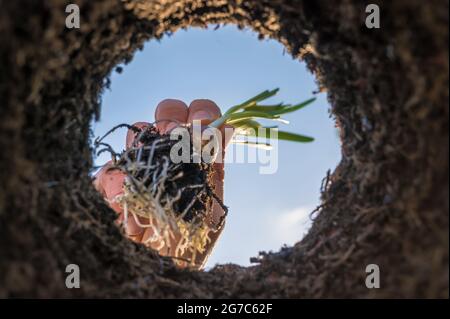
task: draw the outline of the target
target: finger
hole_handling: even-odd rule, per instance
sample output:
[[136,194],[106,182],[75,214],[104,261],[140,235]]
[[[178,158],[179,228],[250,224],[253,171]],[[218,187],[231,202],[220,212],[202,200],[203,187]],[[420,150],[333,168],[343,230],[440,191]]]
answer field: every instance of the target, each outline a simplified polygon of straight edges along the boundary
[[[147,244],[148,239],[154,235],[153,229],[152,228],[149,228],[145,229],[143,234],[141,240],[142,243],[150,246],[148,242]],[[151,247],[155,249],[157,247]]]
[[174,256],[175,254],[174,253],[170,254],[170,249],[175,249],[176,245],[176,243],[172,241],[172,239],[171,238],[170,243],[164,243],[164,246],[163,243],[164,239],[160,238],[159,239],[158,241],[150,240],[155,234],[154,235],[154,230],[151,228],[146,228],[144,232],[141,237],[141,241],[140,242],[150,248],[156,250],[159,254],[167,256],[170,255]]
[[[214,186],[214,191],[218,198],[223,201],[224,195],[224,163],[213,163],[213,170],[212,179]],[[217,225],[220,220],[221,216],[225,213],[221,206],[215,201],[214,204],[212,218],[213,225]]]
[[112,161],[109,161],[102,167],[100,171],[96,174],[94,184],[95,188],[109,201],[110,201],[115,197],[123,192],[123,185],[125,177],[124,173],[116,169],[111,169],[112,165]]
[[217,119],[221,116],[221,112],[219,107],[213,101],[205,99],[199,99],[192,102],[189,107],[189,111],[188,122],[192,124],[194,120],[201,121],[202,125],[208,124]]
[[96,190],[104,197],[106,197],[106,194],[103,188],[103,184],[102,180],[106,170],[111,165],[112,161],[109,161],[98,171],[94,177],[93,184]]
[[[139,133],[138,133],[131,129],[129,129],[127,133],[126,140],[126,149],[129,149],[132,145],[136,137]],[[151,124],[147,122],[138,122],[134,124],[133,125],[133,126],[139,129],[142,129],[151,126]]]
[[106,170],[102,178],[101,183],[107,199],[111,201],[118,195],[123,194],[123,186],[125,178],[125,174],[119,170],[115,169],[116,170]]
[[[220,117],[221,117],[221,113],[220,109],[217,104],[210,100],[196,100],[192,102],[189,108],[189,113],[188,122],[191,123],[195,120],[200,120],[202,125],[206,125],[210,123]],[[229,125],[222,125],[220,129],[222,136],[222,146],[224,150],[227,147],[232,139],[234,132],[233,126]]]
[[180,240],[182,239],[180,234],[174,233],[174,237],[170,238],[168,243],[164,242],[164,246],[162,240],[164,239],[160,239],[160,241],[149,241],[154,236],[154,232],[152,228],[147,228],[141,237],[141,243],[157,251],[159,254],[167,256],[176,256],[176,248]]
[[120,171],[116,170],[106,170],[101,181],[104,192],[104,196],[110,207],[119,215],[116,221],[119,224],[121,224],[123,219],[123,209],[119,202],[116,200],[117,196],[123,194],[123,185],[125,177],[125,174]]
[[160,102],[156,109],[155,114],[155,118],[157,123],[156,126],[159,132],[162,134],[168,133],[172,129],[176,127],[180,124],[186,124],[188,117],[188,109],[187,105],[183,102],[179,100],[171,99],[167,99],[161,102]]
[[[120,204],[116,199],[119,195],[123,194],[123,187],[125,176],[125,174],[117,170],[113,170],[107,171],[107,169],[103,175],[102,182],[104,192],[111,208],[119,214],[118,220],[117,221],[119,224],[123,222],[125,218],[123,208]],[[137,236],[143,233],[143,229],[130,213],[127,217],[127,224],[126,231],[127,235],[132,236]],[[144,219],[138,217],[140,224],[144,224],[146,223]]]
[[[141,238],[144,231],[143,229],[138,229],[134,234],[133,231],[129,231],[132,230],[133,230],[130,225],[129,223],[127,224],[129,225],[126,229],[126,234],[128,238],[136,242],[140,243]],[[125,214],[121,213],[116,221],[117,225],[122,226],[123,226],[124,219],[124,215]]]
[[[138,216],[134,217],[133,215],[129,213],[127,217],[127,221],[126,234],[135,238],[138,236],[140,236],[144,233],[145,229],[144,227],[141,227],[141,225],[144,226],[148,224],[148,219]],[[118,219],[118,224],[124,223],[125,217],[125,212],[124,212],[122,213],[121,213]]]

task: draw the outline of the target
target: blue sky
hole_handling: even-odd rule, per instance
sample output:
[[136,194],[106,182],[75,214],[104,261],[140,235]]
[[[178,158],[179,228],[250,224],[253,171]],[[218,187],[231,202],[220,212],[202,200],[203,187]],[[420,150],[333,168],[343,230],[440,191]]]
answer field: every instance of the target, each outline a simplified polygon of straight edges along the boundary
[[[304,63],[295,60],[288,54],[284,54],[283,45],[273,40],[258,41],[256,34],[249,30],[242,31],[233,26],[226,26],[217,30],[191,29],[180,31],[159,41],[151,41],[146,44],[144,50],[136,53],[132,62],[124,67],[122,74],[112,73],[111,89],[105,92],[102,99],[102,112],[100,121],[93,124],[94,136],[102,135],[116,124],[144,121],[153,122],[156,105],[163,99],[174,98],[185,101],[188,105],[193,99],[204,98],[213,100],[224,110],[265,90],[279,87],[282,91],[271,101],[276,102],[296,103],[310,98],[317,89],[313,75],[307,71]],[[257,255],[259,251],[277,250],[284,244],[292,245],[302,237],[309,227],[308,213],[319,204],[320,184],[328,169],[334,169],[340,159],[340,144],[333,121],[329,115],[329,105],[324,94],[319,94],[315,103],[301,111],[285,116],[292,123],[282,129],[316,137],[316,142],[309,144],[278,142],[278,171],[271,175],[260,175],[258,164],[226,164],[225,204],[231,208],[226,227],[207,266],[211,267],[215,264],[232,262],[242,265],[249,265],[249,258]],[[126,132],[122,130],[115,133],[107,141],[117,150],[123,150]],[[104,164],[108,159],[106,154],[96,159],[96,165]]]

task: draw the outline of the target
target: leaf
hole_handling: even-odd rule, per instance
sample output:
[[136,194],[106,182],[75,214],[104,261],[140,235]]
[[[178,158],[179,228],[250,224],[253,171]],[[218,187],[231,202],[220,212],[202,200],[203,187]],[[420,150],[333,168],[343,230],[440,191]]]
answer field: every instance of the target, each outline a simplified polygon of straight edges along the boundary
[[244,103],[231,107],[224,115],[232,114],[240,110],[240,109],[244,109],[257,104],[257,103],[267,99],[274,96],[279,92],[279,88],[272,90],[271,91],[267,90],[244,102]]
[[[279,89],[267,90],[244,102],[231,108],[221,117],[210,124],[210,126],[218,128],[224,124],[230,124],[236,128],[236,134],[259,137],[270,138],[270,129],[274,129],[274,127],[264,127],[255,119],[265,119],[289,123],[288,121],[280,118],[280,115],[294,112],[299,110],[314,102],[317,98],[312,98],[296,105],[293,105],[281,103],[273,105],[259,105],[257,104],[277,94]],[[282,131],[278,131],[278,139],[282,140],[306,143],[314,141],[314,138],[298,134]],[[259,131],[262,127],[266,130]]]
[[312,137],[307,136],[294,133],[287,132],[283,131],[279,131],[278,134],[278,139],[282,140],[298,142],[305,143],[309,143],[314,141],[315,139]]
[[312,103],[316,100],[316,98],[312,98],[308,100],[294,106],[290,105],[266,106],[262,106],[258,105],[250,107],[246,110],[250,111],[265,112],[269,113],[273,115],[280,115],[294,112],[299,110],[307,106]]
[[250,106],[246,108],[246,111],[252,111],[267,112],[271,112],[284,109],[284,108],[289,107],[292,105],[287,105],[283,103],[278,103],[280,104],[270,105],[258,105]]
[[237,123],[234,125],[232,125],[236,128],[252,128],[256,129],[260,127],[262,127],[262,125],[256,121],[254,120],[248,119],[246,120],[242,120]]
[[238,145],[243,145],[257,148],[265,150],[272,150],[273,147],[270,144],[266,143],[262,143],[247,141],[232,140],[232,143]]
[[244,117],[228,121],[225,123],[233,126],[237,125],[243,121],[246,121],[260,118],[262,119],[266,119],[281,122],[285,124],[289,124],[289,121],[288,121],[277,116],[275,117],[271,115],[266,115],[268,116],[252,116]]
[[238,112],[240,113],[228,114],[227,114],[216,120],[209,125],[209,126],[218,128],[224,124],[228,124],[232,125],[237,124],[242,121],[243,121],[251,120],[257,118],[274,119],[278,119],[280,117],[275,115],[272,115],[267,113],[261,112]]
[[[278,131],[278,140],[292,141],[295,142],[306,143],[313,142],[314,138],[308,136],[282,131]],[[264,130],[258,129],[260,130],[250,130],[244,133],[243,135],[249,136],[260,137],[270,139],[272,138],[270,132],[270,130],[273,128],[269,128],[265,127]]]
[[251,120],[257,118],[262,118],[266,119],[284,121],[277,115],[273,115],[269,113],[259,112],[251,112],[243,111],[245,112],[241,112],[232,114],[228,114],[223,116],[212,123],[211,122],[210,126],[215,127],[219,127],[224,124],[229,124],[231,125],[239,123],[240,121],[247,120]]

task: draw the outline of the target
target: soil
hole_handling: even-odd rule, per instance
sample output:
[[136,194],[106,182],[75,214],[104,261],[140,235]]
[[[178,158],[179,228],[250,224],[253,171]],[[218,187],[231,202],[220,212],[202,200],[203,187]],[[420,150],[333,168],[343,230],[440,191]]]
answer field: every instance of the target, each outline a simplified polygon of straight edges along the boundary
[[[368,29],[364,26],[366,1],[212,0],[95,1],[77,0],[81,14],[81,29],[65,29],[65,1],[42,1],[3,1],[0,16],[0,149],[0,297],[150,297],[154,298],[223,297],[284,297],[288,298],[351,297],[448,297],[449,206],[448,167],[449,66],[448,53],[448,0],[369,1],[381,7],[381,29]],[[114,225],[115,214],[92,187],[89,172],[92,166],[90,122],[102,114],[99,102],[103,89],[108,86],[110,72],[128,62],[147,40],[159,40],[182,28],[194,26],[202,27],[226,23],[252,28],[262,38],[269,37],[280,41],[294,58],[303,60],[316,76],[320,89],[328,93],[332,114],[340,129],[342,144],[342,161],[324,182],[321,207],[314,213],[314,223],[308,235],[294,246],[260,255],[255,266],[247,268],[224,264],[208,272],[178,270],[170,260],[126,239]],[[71,263],[79,264],[82,276],[81,289],[66,289],[64,268]],[[381,289],[369,289],[364,285],[367,264],[378,264],[381,271]]]

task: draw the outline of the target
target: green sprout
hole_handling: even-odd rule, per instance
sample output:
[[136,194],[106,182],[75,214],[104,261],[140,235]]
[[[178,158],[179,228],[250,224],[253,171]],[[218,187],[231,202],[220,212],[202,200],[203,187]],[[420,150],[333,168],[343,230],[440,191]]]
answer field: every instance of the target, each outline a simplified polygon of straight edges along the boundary
[[[290,123],[280,117],[282,115],[294,112],[299,110],[314,102],[317,98],[312,98],[301,103],[294,105],[281,103],[273,105],[265,105],[260,103],[276,95],[280,89],[275,89],[271,91],[267,90],[246,101],[243,103],[232,107],[221,117],[210,124],[211,127],[217,128],[225,124],[229,124],[235,128],[235,134],[243,136],[268,138],[271,129],[278,128],[277,126],[265,126],[256,120],[261,119],[277,121],[286,124]],[[278,139],[282,140],[305,143],[314,141],[314,138],[308,136],[282,131],[278,131]],[[237,143],[266,148],[271,145],[255,142],[241,141]]]

